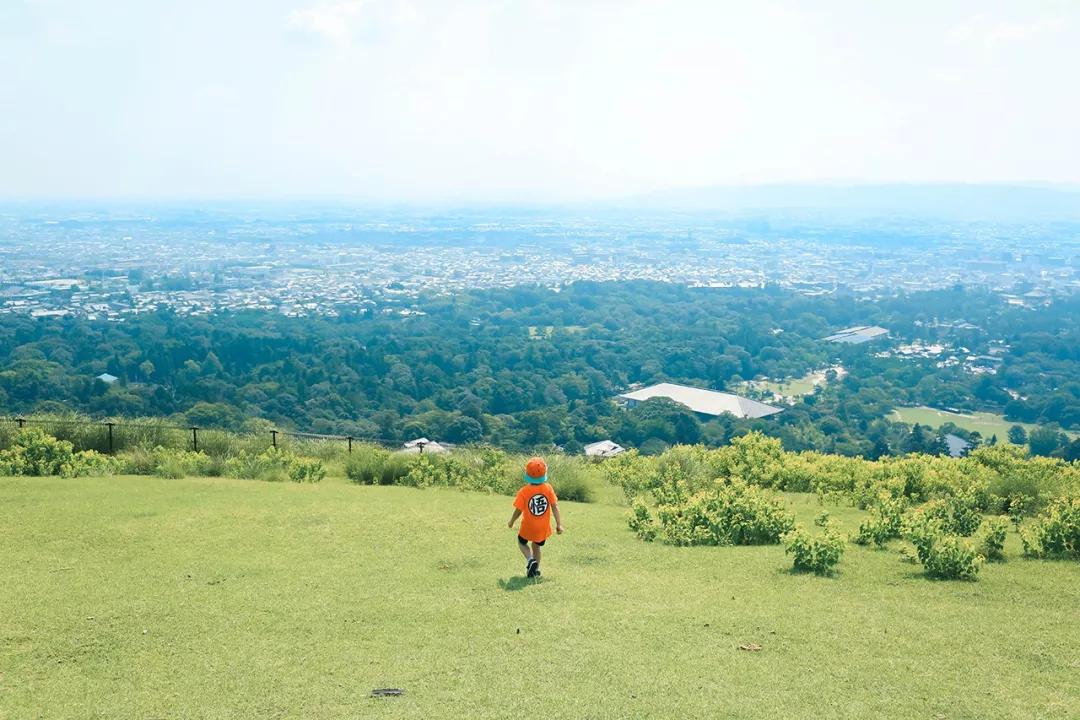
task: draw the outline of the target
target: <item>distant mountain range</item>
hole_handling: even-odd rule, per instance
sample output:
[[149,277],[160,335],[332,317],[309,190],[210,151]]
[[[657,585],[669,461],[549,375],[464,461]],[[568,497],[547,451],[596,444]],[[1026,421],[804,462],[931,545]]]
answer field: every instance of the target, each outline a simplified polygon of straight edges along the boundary
[[776,184],[668,190],[627,198],[612,205],[654,210],[709,211],[726,214],[793,213],[800,214],[822,212],[850,217],[901,216],[955,220],[1018,221],[1080,221],[1080,186],[1037,184],[1026,185],[986,184]]

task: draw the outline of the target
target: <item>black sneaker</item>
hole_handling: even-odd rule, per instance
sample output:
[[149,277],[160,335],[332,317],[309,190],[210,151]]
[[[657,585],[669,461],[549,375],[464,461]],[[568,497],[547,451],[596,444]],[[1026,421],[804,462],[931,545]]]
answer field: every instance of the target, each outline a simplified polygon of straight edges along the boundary
[[526,571],[526,577],[530,578],[539,576],[539,569],[538,562],[534,559],[530,559],[527,564]]
[[534,566],[532,576],[533,578],[537,579],[541,577],[541,572],[538,561]]

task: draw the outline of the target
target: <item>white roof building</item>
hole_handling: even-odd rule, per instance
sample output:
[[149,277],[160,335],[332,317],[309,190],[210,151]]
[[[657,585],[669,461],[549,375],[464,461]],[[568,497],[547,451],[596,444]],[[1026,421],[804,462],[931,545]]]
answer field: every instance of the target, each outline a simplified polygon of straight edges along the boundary
[[432,441],[426,438],[420,438],[404,443],[402,452],[412,454],[423,454],[427,453],[434,454],[438,454],[448,452],[448,448],[435,441]]
[[760,418],[782,412],[782,409],[747,398],[728,393],[719,392],[669,383],[661,383],[617,396],[627,401],[630,406],[653,398],[662,397],[670,399],[687,407],[694,412],[705,415],[716,416],[730,414],[738,418]]
[[118,381],[118,377],[115,376],[108,373],[103,373],[95,377],[95,379],[110,385]]
[[584,453],[587,457],[604,458],[613,457],[625,452],[625,448],[609,440],[604,440],[589,444],[584,446]]
[[849,344],[861,344],[888,335],[888,330],[879,326],[854,326],[856,327],[847,328],[823,339],[830,342]]

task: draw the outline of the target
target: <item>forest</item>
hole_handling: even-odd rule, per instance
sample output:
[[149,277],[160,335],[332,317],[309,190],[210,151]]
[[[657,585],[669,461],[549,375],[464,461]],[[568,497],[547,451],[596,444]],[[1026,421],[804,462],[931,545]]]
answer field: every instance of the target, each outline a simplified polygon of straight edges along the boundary
[[[332,317],[288,317],[267,310],[203,316],[158,312],[114,322],[7,315],[0,317],[0,410],[6,415],[76,411],[99,417],[165,416],[204,427],[242,428],[258,421],[310,432],[347,434],[392,443],[422,435],[452,443],[489,443],[513,450],[559,446],[573,453],[591,441],[610,439],[648,454],[682,442],[721,445],[754,429],[780,439],[789,451],[813,450],[874,458],[906,452],[944,452],[939,434],[885,419],[895,406],[922,405],[962,411],[983,410],[1003,414],[1008,421],[1040,424],[1037,452],[1076,459],[1080,446],[1062,431],[1080,427],[1080,297],[1060,298],[1036,309],[1008,304],[998,293],[963,288],[874,299],[839,294],[811,297],[776,289],[696,288],[660,283],[630,281],[613,283],[580,282],[556,289],[533,286],[419,297],[407,316],[394,307],[364,307]],[[705,419],[672,402],[657,399],[626,410],[612,400],[631,385],[668,381],[743,394],[746,380],[791,378],[840,364],[848,373],[795,400],[781,414],[760,420]],[[1001,358],[995,373],[980,373],[932,358],[881,356],[895,345],[915,341],[946,344],[958,357],[983,356],[994,346]],[[826,335],[852,325],[882,325],[891,338],[851,347],[822,341]],[[977,437],[953,427],[955,433],[978,444],[1007,439]],[[96,378],[103,372],[118,378],[112,384]]]

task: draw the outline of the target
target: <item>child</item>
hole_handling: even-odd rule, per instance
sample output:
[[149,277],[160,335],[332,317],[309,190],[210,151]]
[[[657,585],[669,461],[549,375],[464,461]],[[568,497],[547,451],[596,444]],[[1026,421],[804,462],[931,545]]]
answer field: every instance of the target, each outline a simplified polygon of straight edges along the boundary
[[551,533],[550,518],[553,514],[556,524],[556,531],[559,535],[564,532],[554,490],[547,480],[547,467],[544,459],[536,457],[527,462],[524,475],[525,484],[519,491],[514,501],[514,511],[507,525],[511,530],[519,516],[523,517],[518,537],[519,548],[526,560],[526,576],[530,578],[540,577],[541,548]]

